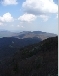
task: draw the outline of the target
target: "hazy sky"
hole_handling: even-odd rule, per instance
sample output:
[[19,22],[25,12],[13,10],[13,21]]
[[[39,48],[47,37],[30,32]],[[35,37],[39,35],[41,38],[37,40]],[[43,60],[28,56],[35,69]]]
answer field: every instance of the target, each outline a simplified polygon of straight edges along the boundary
[[58,32],[58,1],[56,0],[0,0],[0,29],[3,29],[13,31],[43,31],[57,34]]

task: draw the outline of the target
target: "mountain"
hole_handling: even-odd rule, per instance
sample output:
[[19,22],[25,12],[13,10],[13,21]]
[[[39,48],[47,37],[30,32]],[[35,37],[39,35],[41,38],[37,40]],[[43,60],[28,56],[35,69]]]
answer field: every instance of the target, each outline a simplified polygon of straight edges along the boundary
[[18,33],[12,32],[5,30],[0,30],[0,38],[6,37],[10,37],[17,36],[20,34]]
[[32,44],[37,43],[41,41],[43,41],[39,38],[28,38],[20,39],[12,37],[2,37],[4,38],[0,38],[0,59],[3,59],[12,55],[17,51],[17,48],[21,48]]
[[0,32],[0,38],[5,37],[14,37],[20,39],[29,38],[38,37],[36,38],[41,38],[42,40],[46,39],[50,37],[54,37],[58,35],[51,33],[50,33],[39,31],[32,31],[34,32],[29,31],[25,31],[17,33],[16,32],[12,32],[5,30],[3,31],[2,29]]
[[58,35],[51,33],[50,33],[39,31],[32,31],[34,32],[28,31],[23,31],[25,32],[21,32],[20,35],[14,37],[21,39],[27,38],[31,38],[35,37],[40,38],[43,40],[49,38],[50,37],[54,37]]
[[33,44],[29,46],[27,46],[23,48],[19,49],[18,47],[17,51],[18,50],[14,55],[9,58],[5,60],[1,60],[0,63],[0,76],[58,76],[58,37],[56,36],[57,37],[52,37],[44,40],[39,43]]
[[13,33],[9,31],[5,31],[7,30],[3,31],[0,31],[0,38],[5,37],[9,37],[13,36]]

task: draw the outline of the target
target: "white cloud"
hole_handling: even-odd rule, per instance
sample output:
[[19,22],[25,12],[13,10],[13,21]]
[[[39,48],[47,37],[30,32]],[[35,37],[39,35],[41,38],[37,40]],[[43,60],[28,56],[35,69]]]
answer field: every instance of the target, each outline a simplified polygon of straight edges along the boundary
[[2,24],[4,23],[0,22],[0,26],[4,25]]
[[2,0],[2,4],[5,5],[14,5],[18,4],[17,0]]
[[24,1],[22,5],[25,11],[26,12],[31,14],[40,15],[44,14],[57,13],[58,11],[58,5],[53,2],[53,0],[26,0],[25,3]]
[[25,14],[19,17],[18,20],[26,22],[30,22],[35,20],[36,18],[36,16],[32,14],[29,14],[25,13]]
[[25,27],[21,25],[17,25],[17,27],[19,27],[23,28]]
[[0,21],[3,22],[10,22],[14,21],[14,20],[10,13],[7,13],[5,14],[1,17],[0,15]]
[[47,21],[49,17],[45,15],[40,15],[39,17],[43,19],[45,21]]
[[57,13],[56,18],[58,18],[58,14]]

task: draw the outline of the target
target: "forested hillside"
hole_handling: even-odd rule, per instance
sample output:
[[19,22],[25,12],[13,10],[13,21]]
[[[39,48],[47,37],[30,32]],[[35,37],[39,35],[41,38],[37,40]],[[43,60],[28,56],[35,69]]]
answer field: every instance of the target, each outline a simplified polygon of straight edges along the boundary
[[3,37],[5,38],[0,38],[0,59],[2,59],[7,58],[11,56],[16,52],[18,51],[18,47],[20,49],[21,48],[32,44],[37,43],[41,41],[43,41],[39,38],[28,38],[20,39],[12,37],[7,38],[9,37],[7,37]]
[[58,37],[51,37],[53,38],[49,38],[39,43],[38,43],[28,46],[25,47],[20,49],[16,49],[19,51],[17,52],[11,57],[3,61],[4,60],[0,61],[0,73],[1,75],[0,76],[58,76]]

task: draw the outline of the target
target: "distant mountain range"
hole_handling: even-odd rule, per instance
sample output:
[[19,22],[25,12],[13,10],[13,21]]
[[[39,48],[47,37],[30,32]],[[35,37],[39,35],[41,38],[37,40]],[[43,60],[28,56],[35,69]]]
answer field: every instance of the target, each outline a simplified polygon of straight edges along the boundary
[[8,37],[17,36],[18,33],[16,33],[8,31],[4,30],[6,31],[0,31],[0,38],[4,37]]
[[[0,60],[0,76],[58,76],[58,37],[56,36],[57,37],[52,37],[44,40],[40,42],[27,46],[20,49],[17,47],[13,46],[14,47],[16,47],[11,50],[15,51],[16,50],[18,51],[14,53],[14,55],[9,57],[9,58],[2,60]],[[10,43],[12,45],[12,44],[16,43],[17,44],[19,40],[17,39],[10,39],[12,38],[8,39],[7,37],[7,41],[4,37],[3,40],[2,38],[3,44],[5,40],[7,45],[8,44]],[[4,47],[4,52],[6,50],[11,51],[9,50],[11,48],[13,47],[12,46],[8,47],[10,45],[6,46],[9,48],[9,49],[6,49]],[[9,43],[6,42],[9,41]],[[26,43],[26,40],[25,41]]]
[[5,37],[13,37],[21,39],[27,38],[31,38],[35,37],[40,38],[43,40],[50,37],[54,37],[58,35],[51,33],[50,33],[39,31],[32,31],[34,32],[29,31],[25,31],[17,33],[4,30],[5,31],[1,30],[0,33],[0,38]]
[[32,32],[28,31],[30,32],[26,31],[28,32],[25,31],[23,32],[21,32],[20,35],[14,37],[21,39],[27,38],[31,38],[35,37],[40,38],[43,40],[49,38],[50,37],[54,37],[58,35],[51,33],[50,33],[39,31],[34,31]]

